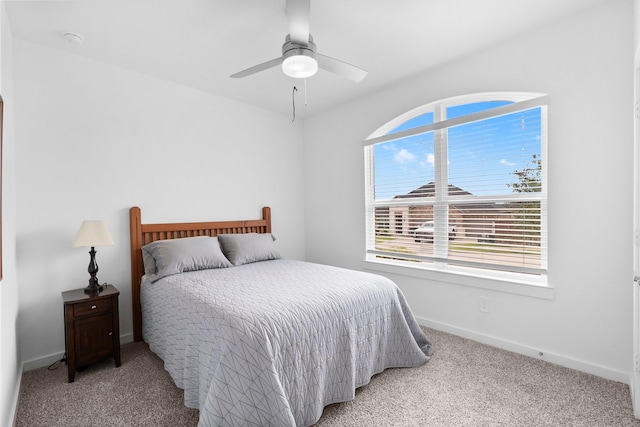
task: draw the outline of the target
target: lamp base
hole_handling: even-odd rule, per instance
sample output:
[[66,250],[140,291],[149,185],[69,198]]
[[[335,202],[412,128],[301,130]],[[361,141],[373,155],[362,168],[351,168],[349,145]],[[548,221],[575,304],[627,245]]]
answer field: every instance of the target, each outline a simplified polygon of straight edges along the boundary
[[84,293],[88,294],[92,294],[102,292],[104,288],[103,286],[98,284],[99,283],[91,283],[84,289]]
[[103,290],[103,286],[99,285],[97,277],[98,267],[95,257],[96,252],[94,247],[91,247],[90,254],[90,261],[88,269],[89,275],[90,273],[89,285],[84,289],[84,293],[90,294],[94,293],[98,293]]

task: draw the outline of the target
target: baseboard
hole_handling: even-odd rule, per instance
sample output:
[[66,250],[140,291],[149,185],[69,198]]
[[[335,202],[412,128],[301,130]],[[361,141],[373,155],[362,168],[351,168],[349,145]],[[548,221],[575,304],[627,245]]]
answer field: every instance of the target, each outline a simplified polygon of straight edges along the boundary
[[638,408],[638,405],[636,401],[636,390],[634,386],[635,383],[633,374],[631,374],[629,380],[629,386],[631,399],[633,408],[634,416],[636,418],[640,418],[640,408]]
[[541,349],[534,348],[518,343],[502,339],[466,329],[416,316],[418,323],[423,326],[455,335],[495,347],[510,351],[569,368],[591,374],[596,376],[630,385],[630,373],[616,370],[584,361],[554,353]]
[[132,342],[133,342],[133,333],[127,333],[129,334],[121,335],[120,338],[120,342],[122,346],[122,344],[126,344]]
[[[21,372],[25,372],[30,370],[37,369],[48,366],[58,361],[62,360],[64,356],[64,352],[59,352],[50,355],[27,361],[23,362],[22,364],[23,370],[22,368]],[[120,341],[121,345],[126,343],[133,342],[133,333],[129,333],[120,336]]]
[[[22,378],[21,374],[17,376],[16,383],[15,388],[14,386],[15,391],[11,405],[10,410],[9,418],[7,418],[11,420],[11,425],[14,427],[16,426],[17,409],[21,388]],[[24,365],[25,364],[21,363],[19,372],[24,372]]]
[[58,361],[62,360],[64,356],[64,352],[59,352],[35,359],[23,362],[22,364],[23,370],[20,372],[24,372],[48,366]]

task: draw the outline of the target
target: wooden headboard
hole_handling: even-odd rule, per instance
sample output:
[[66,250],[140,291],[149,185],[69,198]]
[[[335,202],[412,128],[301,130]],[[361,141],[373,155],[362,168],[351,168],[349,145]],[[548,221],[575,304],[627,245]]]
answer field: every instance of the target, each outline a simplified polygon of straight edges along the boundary
[[142,314],[140,302],[140,289],[141,279],[144,273],[141,248],[145,245],[154,241],[161,240],[201,236],[214,236],[221,234],[271,233],[271,212],[269,207],[262,207],[262,219],[252,220],[242,220],[207,222],[150,224],[142,224],[141,217],[141,211],[139,207],[131,207],[130,212],[131,274],[134,338],[136,342],[142,340]]

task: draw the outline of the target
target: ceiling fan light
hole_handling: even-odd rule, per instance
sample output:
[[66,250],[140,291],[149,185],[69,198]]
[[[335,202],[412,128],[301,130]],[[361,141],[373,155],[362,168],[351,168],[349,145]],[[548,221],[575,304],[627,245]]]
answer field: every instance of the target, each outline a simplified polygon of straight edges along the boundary
[[283,72],[287,75],[296,78],[306,78],[314,75],[318,69],[318,64],[315,58],[302,54],[292,55],[285,58],[282,63]]

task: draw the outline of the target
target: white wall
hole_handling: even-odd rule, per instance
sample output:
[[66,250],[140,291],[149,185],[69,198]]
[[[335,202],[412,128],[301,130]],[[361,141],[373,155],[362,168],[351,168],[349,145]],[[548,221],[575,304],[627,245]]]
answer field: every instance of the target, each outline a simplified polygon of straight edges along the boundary
[[128,208],[134,205],[141,206],[143,222],[191,221],[260,218],[262,206],[271,206],[277,247],[284,257],[304,259],[302,135],[301,122],[294,124],[287,117],[59,51],[16,40],[14,44],[17,146],[18,271],[20,276],[19,340],[23,359],[29,368],[62,354],[64,346],[61,291],[87,286],[88,248],[72,248],[71,241],[83,219],[104,219],[117,245],[97,248],[98,280],[115,284],[120,291],[120,332],[127,339],[132,331]]
[[[544,358],[625,382],[631,372],[632,347],[633,75],[633,2],[624,0],[609,3],[594,10],[539,29],[535,33],[402,82],[381,92],[305,121],[306,260],[360,269],[364,255],[364,180],[362,141],[381,125],[404,112],[431,101],[469,93],[497,91],[523,91],[549,94],[549,284],[555,288],[553,300],[542,299],[389,274],[401,288],[421,322],[533,355],[543,352]],[[478,297],[490,298],[491,313],[479,313]],[[429,55],[416,45],[416,55]]]
[[634,8],[634,41],[635,63],[637,66],[640,62],[640,0],[633,0]]
[[4,100],[2,155],[2,245],[3,278],[0,285],[0,367],[0,425],[8,426],[12,424],[13,412],[17,399],[16,391],[20,376],[20,360],[17,327],[18,327],[18,286],[16,268],[16,193],[15,136],[13,122],[14,102],[12,76],[12,38],[3,2],[0,6],[0,93]]

